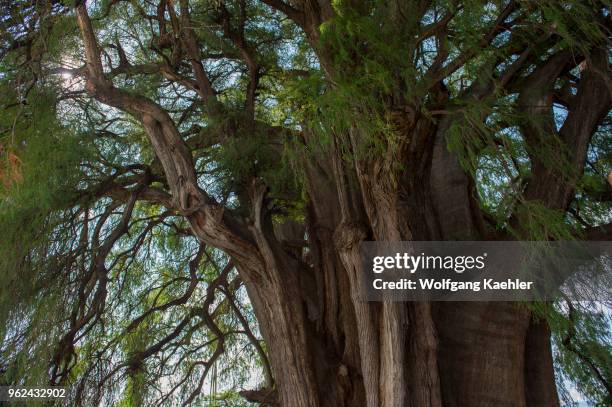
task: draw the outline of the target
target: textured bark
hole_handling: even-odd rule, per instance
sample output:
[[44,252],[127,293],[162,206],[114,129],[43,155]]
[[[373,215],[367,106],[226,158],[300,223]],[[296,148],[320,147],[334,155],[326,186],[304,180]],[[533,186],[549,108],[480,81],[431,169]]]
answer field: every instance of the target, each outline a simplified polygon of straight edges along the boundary
[[531,406],[554,407],[559,406],[559,400],[555,384],[550,338],[550,331],[545,321],[532,318],[530,322],[525,345],[525,398],[527,406]]
[[524,396],[524,366],[525,334],[528,323],[528,314],[517,309],[516,303],[475,303],[456,303],[451,306],[444,304],[436,308],[436,321],[440,336],[440,367],[444,392],[445,405],[456,406],[527,406]]

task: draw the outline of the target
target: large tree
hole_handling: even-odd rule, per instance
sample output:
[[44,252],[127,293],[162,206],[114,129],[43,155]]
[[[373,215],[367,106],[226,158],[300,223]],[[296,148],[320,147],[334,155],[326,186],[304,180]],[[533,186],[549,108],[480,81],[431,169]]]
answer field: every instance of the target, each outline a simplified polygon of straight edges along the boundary
[[[362,1],[292,0],[157,0],[51,1],[17,0],[2,8],[0,145],[2,182],[0,268],[6,283],[0,298],[4,330],[2,366],[4,383],[44,380],[70,386],[75,402],[87,405],[104,400],[132,405],[202,401],[206,382],[214,389],[217,365],[240,372],[240,385],[253,384],[248,372],[261,371],[262,389],[242,392],[243,397],[266,404],[289,406],[559,406],[558,387],[568,376],[595,401],[610,402],[611,383],[609,326],[605,315],[580,303],[489,303],[363,302],[358,296],[362,241],[609,239],[612,158],[608,131],[612,98],[609,2],[594,0],[497,0],[493,1],[415,0]],[[255,365],[239,352],[245,347],[259,362]],[[551,337],[555,338],[557,382]]]

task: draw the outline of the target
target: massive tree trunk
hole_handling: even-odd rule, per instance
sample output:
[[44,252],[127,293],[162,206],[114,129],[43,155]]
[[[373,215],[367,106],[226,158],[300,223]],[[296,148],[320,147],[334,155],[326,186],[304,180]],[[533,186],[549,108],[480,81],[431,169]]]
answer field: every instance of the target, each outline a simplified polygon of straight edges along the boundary
[[429,129],[436,142],[419,156],[427,162],[414,160],[414,167],[407,168],[395,190],[387,184],[388,177],[377,163],[355,163],[354,167],[342,160],[335,149],[310,157],[307,163],[310,205],[306,224],[313,262],[312,268],[301,265],[298,258],[289,259],[281,248],[274,250],[267,247],[301,239],[303,230],[292,236],[267,226],[257,244],[266,263],[275,263],[264,274],[280,276],[264,288],[261,283],[252,282],[249,292],[271,353],[278,400],[281,405],[362,406],[556,406],[558,402],[554,380],[549,336],[544,321],[531,321],[529,312],[515,303],[367,303],[357,297],[361,263],[359,244],[365,240],[486,239],[479,211],[473,202],[471,181],[443,141],[445,121]]
[[[471,198],[471,184],[452,155],[436,151],[435,145],[433,153],[424,155],[432,160],[426,177],[408,182],[412,189],[409,197],[417,202],[398,202],[399,192],[381,192],[379,183],[369,199],[363,189],[372,185],[367,179],[384,179],[379,175],[347,171],[346,165],[332,152],[309,162],[309,189],[311,205],[307,222],[311,254],[315,261],[313,267],[305,267],[296,259],[288,258],[283,250],[269,247],[300,238],[300,234],[290,237],[267,225],[257,243],[267,266],[265,276],[279,276],[265,283],[246,280],[254,307],[270,352],[278,399],[281,405],[362,406],[545,406],[558,406],[552,369],[549,339],[544,323],[530,321],[529,313],[514,303],[369,303],[357,298],[361,262],[359,244],[365,240],[385,240],[443,238],[483,238]],[[410,211],[407,207],[443,213],[435,217],[402,219]],[[396,229],[403,223],[412,225],[408,230],[430,230],[432,234],[405,236]],[[418,202],[430,202],[431,208],[420,207]],[[433,176],[434,171],[444,173],[445,177]]]

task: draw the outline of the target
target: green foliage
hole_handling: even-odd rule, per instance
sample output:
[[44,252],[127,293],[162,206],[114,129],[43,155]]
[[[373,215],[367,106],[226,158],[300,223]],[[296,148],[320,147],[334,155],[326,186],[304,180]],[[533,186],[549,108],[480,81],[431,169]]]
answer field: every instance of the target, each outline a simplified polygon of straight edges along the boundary
[[[2,139],[2,144],[9,151],[19,157],[21,178],[0,187],[0,210],[2,229],[4,234],[2,260],[7,261],[16,261],[50,233],[54,223],[48,216],[52,211],[66,208],[67,204],[76,198],[75,186],[79,179],[79,164],[86,155],[86,150],[71,131],[58,124],[52,107],[55,102],[47,95],[33,91],[28,100],[27,105],[0,118],[3,127],[11,128],[10,133]],[[15,115],[22,116],[19,120]],[[7,271],[13,267],[6,267]]]
[[[527,240],[543,241],[551,239],[556,240],[575,240],[575,236],[572,234],[572,230],[567,223],[562,212],[548,208],[542,202],[534,201],[524,202],[515,208],[515,215],[521,227],[521,230],[513,230],[510,226],[509,228],[515,235]],[[526,231],[527,236],[523,235]]]
[[[225,195],[233,191],[240,199],[242,194],[246,194],[248,187],[253,180],[260,180],[269,188],[271,197],[276,198],[285,205],[299,205],[301,188],[300,180],[292,167],[296,159],[292,158],[291,133],[278,128],[279,133],[272,135],[266,126],[261,126],[256,122],[252,122],[246,126],[233,124],[249,122],[240,117],[234,117],[230,114],[226,122],[212,124],[208,131],[227,134],[223,144],[215,146],[211,149],[213,159],[221,176],[219,180],[222,184],[221,188]],[[234,131],[222,131],[228,128]]]
[[607,175],[612,172],[612,139],[610,136],[610,115],[606,121],[593,136],[587,154],[586,164],[582,178],[578,185],[578,192],[572,206],[572,210],[579,221],[589,224],[603,224],[611,222],[612,202],[612,187],[607,180]]
[[553,334],[552,339],[554,357],[556,364],[557,383],[562,390],[565,386],[565,382],[572,382],[580,392],[596,405],[609,405],[612,401],[611,396],[602,383],[602,379],[609,384],[612,377],[612,336],[610,331],[611,317],[605,303],[586,301],[569,303],[562,300],[553,304],[547,303],[533,303],[530,307],[535,313],[546,320]]
[[[75,133],[58,122],[55,109],[55,100],[51,94],[40,88],[34,88],[24,102],[12,108],[4,109],[0,114],[0,129],[7,129],[0,140],[0,149],[19,158],[19,177],[0,184],[0,229],[2,233],[0,248],[0,271],[4,282],[0,290],[0,318],[2,325],[1,337],[18,332],[11,332],[11,328],[21,330],[31,323],[35,330],[26,330],[21,342],[14,342],[3,350],[4,356],[12,355],[23,361],[11,366],[5,378],[10,377],[18,383],[42,383],[46,381],[47,368],[39,363],[32,363],[33,360],[48,360],[60,326],[58,319],[62,305],[62,294],[53,289],[61,286],[65,280],[60,273],[65,261],[61,256],[71,246],[71,234],[70,229],[73,213],[68,209],[77,203],[77,186],[83,176],[80,164],[89,156],[89,149]],[[5,103],[16,96],[10,91],[4,92],[9,85],[8,81],[1,84]]]
[[[320,47],[325,55],[330,57],[331,65],[323,67],[334,75],[333,86],[323,81],[320,72],[315,71],[308,75],[293,78],[281,93],[280,99],[292,107],[291,116],[315,134],[309,147],[316,153],[320,147],[328,148],[330,137],[335,137],[344,158],[349,161],[355,156],[364,160],[376,158],[399,149],[400,139],[398,134],[396,118],[401,117],[393,112],[394,106],[398,100],[408,100],[419,96],[415,83],[416,71],[410,60],[410,49],[405,46],[408,41],[408,34],[391,24],[381,24],[381,19],[388,17],[384,8],[372,5],[364,6],[368,10],[359,10],[346,5],[342,2],[335,2],[336,15],[320,27]],[[299,65],[307,54],[299,48],[295,62]],[[345,134],[353,134],[359,141],[350,143]]]

